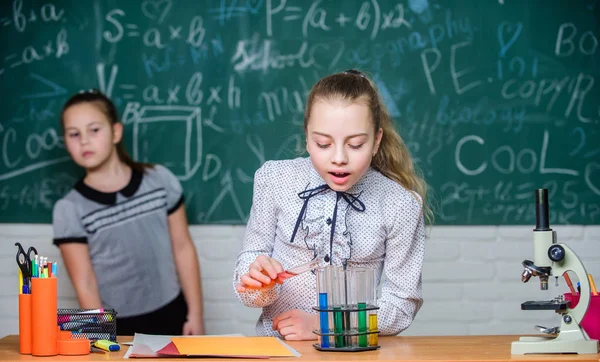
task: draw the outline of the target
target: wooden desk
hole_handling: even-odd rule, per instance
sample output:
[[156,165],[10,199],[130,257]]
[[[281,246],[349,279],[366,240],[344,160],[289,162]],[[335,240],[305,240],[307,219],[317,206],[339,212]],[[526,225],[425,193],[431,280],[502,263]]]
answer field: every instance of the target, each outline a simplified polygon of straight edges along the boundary
[[[312,347],[313,341],[295,342],[291,341],[286,342],[301,353],[302,357],[273,358],[269,360],[297,362],[314,361],[346,361],[350,360],[363,362],[377,361],[497,361],[600,361],[600,354],[582,355],[510,355],[511,341],[517,340],[519,336],[481,336],[403,337],[380,337],[379,341],[381,346],[380,350],[354,353],[334,352],[319,352]],[[128,347],[123,345],[121,351],[102,354],[94,353],[83,356],[69,356],[37,357],[18,354],[18,336],[13,335],[0,339],[0,361],[30,360],[45,361],[110,361],[122,359]],[[182,362],[182,358],[174,359],[164,359],[130,359],[134,361],[149,362],[153,360]],[[217,359],[201,358],[194,361],[210,362],[208,361],[222,362],[226,359]],[[119,342],[131,341],[133,337],[120,337]],[[236,361],[258,361],[252,360],[232,359]]]

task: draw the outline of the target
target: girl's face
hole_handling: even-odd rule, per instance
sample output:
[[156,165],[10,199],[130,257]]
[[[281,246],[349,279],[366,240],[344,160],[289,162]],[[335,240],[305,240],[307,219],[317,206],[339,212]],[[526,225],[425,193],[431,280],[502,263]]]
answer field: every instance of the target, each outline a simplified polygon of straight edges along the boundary
[[315,168],[332,190],[339,191],[346,191],[360,179],[370,166],[372,158],[377,151],[382,137],[382,128],[375,132],[369,108],[361,103],[348,103],[341,100],[327,101],[319,100],[313,104],[306,132],[307,151]]
[[103,165],[112,157],[117,157],[115,145],[121,140],[122,134],[122,126],[119,122],[112,126],[106,116],[93,103],[80,103],[70,107],[64,112],[63,119],[65,132],[64,137],[65,144],[70,155],[77,164],[88,170],[93,169],[97,169]]

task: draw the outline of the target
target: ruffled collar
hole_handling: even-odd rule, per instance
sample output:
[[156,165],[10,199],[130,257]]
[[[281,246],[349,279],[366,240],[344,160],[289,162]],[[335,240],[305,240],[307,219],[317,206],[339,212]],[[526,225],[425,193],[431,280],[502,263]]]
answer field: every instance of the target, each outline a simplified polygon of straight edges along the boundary
[[[366,208],[365,204],[360,200],[360,196],[365,189],[369,179],[372,177],[375,171],[371,168],[351,187],[345,192],[340,192],[332,190],[318,173],[311,161],[309,175],[309,183],[303,190],[298,193],[298,197],[303,200],[303,205],[298,215],[290,241],[293,244],[297,234],[300,230],[319,230],[318,234],[322,234],[323,230],[323,201],[323,195],[333,192],[335,193],[335,204],[332,217],[327,219],[327,224],[330,225],[329,236],[329,248],[325,252],[327,256],[325,262],[332,262],[333,255],[334,239],[338,218],[342,219],[341,225],[347,225],[346,220],[347,212],[351,211],[358,212],[364,212]],[[352,242],[349,231],[346,229],[339,237],[346,239],[342,241],[350,250]],[[313,245],[314,249],[315,257],[319,257],[318,245]],[[341,205],[343,199],[348,207]],[[347,262],[347,257],[343,262]],[[350,257],[351,249],[348,256]]]

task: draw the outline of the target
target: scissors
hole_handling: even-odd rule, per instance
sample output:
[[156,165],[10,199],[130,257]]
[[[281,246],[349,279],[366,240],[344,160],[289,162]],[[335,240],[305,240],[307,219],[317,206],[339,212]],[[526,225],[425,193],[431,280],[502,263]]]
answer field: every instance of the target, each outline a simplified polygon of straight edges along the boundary
[[15,245],[18,249],[16,256],[16,261],[23,275],[24,281],[26,281],[29,287],[31,277],[33,276],[32,271],[33,273],[32,262],[32,257],[31,252],[33,252],[33,258],[38,254],[36,249],[33,246],[28,249],[27,254],[20,243],[16,241]]

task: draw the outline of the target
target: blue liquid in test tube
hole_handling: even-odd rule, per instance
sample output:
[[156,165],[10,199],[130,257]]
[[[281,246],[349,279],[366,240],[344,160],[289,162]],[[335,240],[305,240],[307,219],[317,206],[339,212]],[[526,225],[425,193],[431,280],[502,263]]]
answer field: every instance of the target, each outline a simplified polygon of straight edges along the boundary
[[[320,325],[321,333],[329,333],[329,319],[328,312],[320,312]],[[328,309],[327,293],[319,293],[319,309]],[[321,336],[321,347],[326,348],[330,348],[330,343],[329,336]]]

